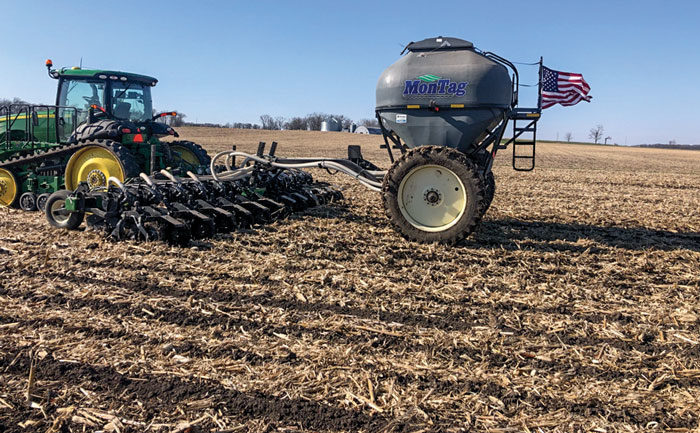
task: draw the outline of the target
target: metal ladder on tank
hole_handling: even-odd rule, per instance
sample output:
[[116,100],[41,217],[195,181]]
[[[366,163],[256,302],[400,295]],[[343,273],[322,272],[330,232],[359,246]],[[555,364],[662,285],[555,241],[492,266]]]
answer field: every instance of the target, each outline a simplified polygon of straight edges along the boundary
[[510,118],[513,120],[513,136],[505,145],[505,147],[512,143],[513,149],[512,165],[514,170],[519,171],[532,171],[535,166],[536,136],[537,128],[537,122],[540,118],[540,114],[537,109],[528,109],[516,108],[511,114]]
[[513,147],[512,165],[514,170],[519,171],[532,171],[535,166],[536,136],[537,130],[537,123],[541,116],[542,104],[541,100],[542,86],[542,59],[541,57],[539,63],[538,104],[538,108],[514,108],[508,116],[513,122],[513,136],[503,145],[498,147],[504,149],[512,143]]

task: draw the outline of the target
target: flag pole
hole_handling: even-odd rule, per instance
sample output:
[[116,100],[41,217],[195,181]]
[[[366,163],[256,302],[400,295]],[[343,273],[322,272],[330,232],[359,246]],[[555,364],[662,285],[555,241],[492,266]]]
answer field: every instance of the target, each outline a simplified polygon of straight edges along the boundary
[[539,73],[538,94],[538,112],[541,112],[542,108],[542,88],[543,66],[543,59],[541,55],[539,63]]

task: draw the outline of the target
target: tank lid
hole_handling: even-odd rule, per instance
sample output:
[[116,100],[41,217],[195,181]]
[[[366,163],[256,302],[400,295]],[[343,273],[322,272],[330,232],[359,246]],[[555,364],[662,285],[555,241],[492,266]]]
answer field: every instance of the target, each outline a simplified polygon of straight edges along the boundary
[[408,50],[412,52],[448,50],[460,50],[473,49],[474,47],[472,42],[457,38],[437,36],[439,37],[428,38],[417,42],[411,42],[405,47],[404,51]]

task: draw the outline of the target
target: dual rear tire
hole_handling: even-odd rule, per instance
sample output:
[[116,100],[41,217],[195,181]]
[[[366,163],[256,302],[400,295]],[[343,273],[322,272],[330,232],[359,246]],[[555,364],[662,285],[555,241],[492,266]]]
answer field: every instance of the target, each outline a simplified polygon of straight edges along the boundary
[[453,244],[467,237],[475,230],[493,198],[495,184],[492,173],[482,176],[479,167],[463,153],[451,148],[439,146],[422,146],[408,151],[393,165],[384,178],[382,193],[384,207],[387,215],[393,226],[407,239],[427,243],[435,242]]

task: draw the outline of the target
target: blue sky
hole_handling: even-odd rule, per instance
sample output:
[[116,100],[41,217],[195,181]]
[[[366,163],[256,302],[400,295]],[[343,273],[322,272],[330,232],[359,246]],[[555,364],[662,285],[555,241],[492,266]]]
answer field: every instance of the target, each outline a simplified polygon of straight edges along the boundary
[[[350,2],[200,1],[102,2],[74,0],[69,8],[65,2],[0,0],[5,41],[0,57],[0,97],[17,96],[33,102],[53,102],[56,82],[48,78],[43,63],[50,57],[56,66],[77,66],[82,56],[84,67],[111,68],[156,76],[160,82],[154,90],[155,108],[182,110],[191,122],[257,122],[261,113],[288,117],[317,111],[344,114],[355,119],[373,117],[375,84],[382,70],[397,59],[404,43],[438,35],[459,37],[513,61],[532,62],[543,56],[547,66],[559,70],[582,73],[592,88],[593,101],[568,108],[557,106],[546,110],[540,123],[540,138],[554,139],[572,131],[575,140],[587,140],[588,130],[598,123],[619,145],[657,142],[700,143],[700,48],[700,2],[692,1],[557,1],[463,1],[356,1]],[[537,82],[537,69],[523,66],[520,70],[523,83]],[[535,93],[524,88],[520,105],[535,104]]]

